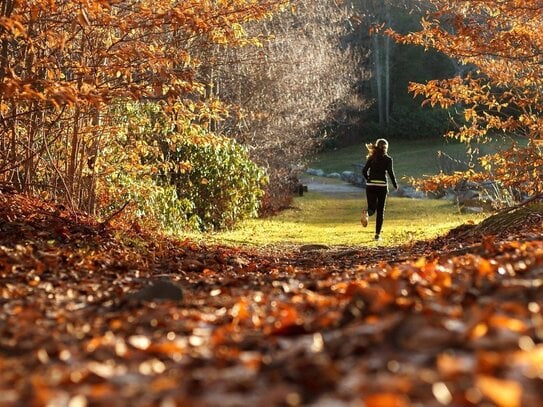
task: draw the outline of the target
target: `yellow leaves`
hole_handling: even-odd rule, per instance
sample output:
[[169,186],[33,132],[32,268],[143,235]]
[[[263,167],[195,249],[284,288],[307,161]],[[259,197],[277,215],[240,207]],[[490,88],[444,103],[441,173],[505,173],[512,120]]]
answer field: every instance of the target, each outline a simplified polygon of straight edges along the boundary
[[211,38],[214,43],[220,45],[227,45],[229,42],[227,35],[225,34],[223,30],[214,30],[211,35]]
[[10,105],[4,102],[0,102],[0,114],[5,115],[11,109]]
[[443,108],[447,108],[453,106],[457,101],[452,97],[452,93],[448,91],[444,85],[448,82],[442,81],[432,80],[424,84],[410,83],[408,89],[415,96],[423,95],[426,99],[422,102],[422,106],[429,104],[433,107],[440,106]]
[[490,376],[482,375],[478,375],[476,378],[476,386],[481,392],[485,396],[494,402],[499,407],[520,407],[521,405],[523,389],[521,385],[517,381],[498,379]]
[[[26,44],[49,53],[59,53],[54,57],[36,61],[36,67],[31,67],[28,73],[43,72],[47,81],[55,82],[59,89],[42,92],[55,107],[72,106],[78,103],[96,103],[98,94],[102,97],[129,97],[138,99],[145,95],[176,97],[191,93],[205,94],[205,86],[195,80],[195,70],[200,63],[193,55],[189,44],[176,42],[181,39],[162,35],[163,31],[173,28],[182,32],[195,32],[195,38],[228,46],[236,46],[248,44],[259,45],[258,39],[248,37],[243,24],[264,17],[288,2],[278,1],[263,5],[256,2],[241,3],[234,1],[212,2],[197,2],[197,7],[191,2],[180,2],[175,6],[153,2],[141,2],[133,9],[119,8],[118,3],[102,0],[90,0],[74,2],[60,2],[53,0],[26,3],[22,2],[15,7],[11,17],[0,16],[0,27],[15,38],[28,36],[27,27],[30,21],[35,21],[32,37]],[[69,85],[61,82],[66,74],[71,80],[77,80],[79,74],[93,76],[89,82],[97,85],[91,102],[87,97],[90,93],[89,89],[84,90],[84,98],[68,90]],[[96,41],[83,44],[80,35],[67,28],[79,25],[96,37]],[[45,29],[36,31],[41,19],[51,13],[59,13]],[[141,83],[142,71],[154,72],[155,84]],[[19,93],[16,86],[4,85],[8,97],[17,97]],[[68,67],[63,65],[71,55],[77,56]],[[135,76],[140,80],[137,85],[126,86]],[[27,89],[24,98],[39,97],[39,92],[33,95]],[[24,69],[17,68],[18,75],[27,75]],[[188,69],[175,70],[181,62]],[[32,85],[30,89],[40,89],[43,85]],[[136,40],[145,32],[145,41]],[[207,111],[206,118],[217,119]],[[103,61],[95,66],[97,60]],[[54,87],[52,83],[44,86]]]
[[523,113],[525,114],[521,114],[518,119],[519,123],[520,123],[526,126],[529,126],[534,123],[537,119],[535,115],[529,114]]
[[178,168],[179,172],[184,173],[192,170],[193,167],[191,163],[187,161],[180,161],[178,164]]
[[415,179],[411,179],[410,182],[417,188],[426,191],[430,191],[435,192],[441,189],[450,187],[453,188],[462,180],[466,178],[466,174],[461,172],[457,172],[453,174],[446,174],[442,173],[432,176],[424,176],[421,178]]
[[[141,2],[133,9],[118,8],[118,3],[102,0],[92,0],[73,2],[62,2],[48,0],[35,2],[28,5],[28,16],[36,21],[51,12],[60,13],[45,30],[34,32],[32,42],[37,49],[44,49],[49,53],[55,53],[55,57],[44,59],[29,70],[30,75],[40,71],[48,83],[30,84],[23,92],[19,83],[15,82],[2,84],[3,95],[8,98],[40,99],[48,101],[56,108],[81,104],[96,104],[105,99],[124,97],[139,99],[145,96],[150,96],[174,98],[206,94],[206,86],[194,79],[200,62],[195,56],[190,45],[183,42],[183,37],[177,38],[162,35],[164,30],[173,29],[190,33],[192,29],[197,33],[190,41],[197,38],[209,44],[210,40],[228,46],[238,46],[244,44],[259,45],[258,39],[248,38],[243,24],[264,17],[269,12],[277,10],[284,2],[279,1],[268,4],[253,2],[224,1],[218,2],[180,2],[175,6],[147,1]],[[26,35],[25,5],[16,8],[12,18],[0,17],[0,26],[16,37]],[[227,109],[211,101],[208,108],[203,104],[193,103],[191,120],[199,117],[202,121],[217,120],[227,116]],[[80,36],[67,28],[79,25],[96,37],[96,41],[83,44]],[[81,86],[79,90],[67,82],[67,78],[74,82],[81,79],[88,84]],[[152,73],[153,83],[149,83],[142,72]],[[62,64],[72,55],[77,57],[72,60],[69,67]],[[134,41],[145,32],[146,41]],[[17,75],[28,74],[22,69],[16,69]]]
[[486,9],[487,12],[490,17],[495,18],[500,16],[501,14],[501,10],[497,7],[493,7],[487,6]]
[[15,38],[22,37],[27,37],[27,32],[26,28],[20,20],[20,19],[15,17],[11,18],[3,16],[0,16],[0,26],[8,32]]
[[478,116],[476,111],[475,108],[471,107],[472,108],[465,108],[464,111],[464,117],[466,121],[470,121],[477,117]]
[[[509,134],[523,134],[531,138],[538,138],[543,132],[543,121],[540,114],[541,108],[540,92],[543,76],[539,55],[543,40],[541,10],[539,6],[527,7],[523,1],[476,1],[454,2],[435,1],[437,11],[428,13],[421,21],[421,31],[405,35],[389,32],[397,41],[436,49],[464,63],[473,65],[472,74],[455,80],[431,81],[425,84],[410,84],[409,89],[416,96],[424,96],[423,105],[447,107],[458,106],[467,124],[460,127],[455,136],[462,141],[478,140],[497,130]],[[442,23],[443,16],[447,16],[446,23]],[[486,169],[491,168],[487,160]]]
[[246,32],[241,24],[237,23],[233,23],[231,28],[232,28],[235,38],[239,39],[244,37],[247,35]]

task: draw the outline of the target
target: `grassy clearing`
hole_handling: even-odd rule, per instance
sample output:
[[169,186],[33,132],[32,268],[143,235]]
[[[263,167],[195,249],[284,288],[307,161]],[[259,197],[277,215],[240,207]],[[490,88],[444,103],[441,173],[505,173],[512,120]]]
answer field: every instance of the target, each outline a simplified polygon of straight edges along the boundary
[[[450,201],[432,200],[417,200],[389,197],[382,234],[383,240],[377,243],[373,239],[375,232],[374,218],[366,229],[360,226],[360,213],[365,204],[365,191],[361,189],[355,193],[340,193],[333,194],[310,192],[294,201],[293,208],[271,218],[249,220],[241,224],[236,230],[212,234],[200,234],[189,236],[196,240],[229,245],[270,246],[285,245],[322,244],[334,246],[383,246],[403,244],[419,240],[429,239],[446,233],[451,229],[461,224],[472,221],[477,223],[483,219],[483,215],[460,215]],[[396,174],[399,181],[404,177],[418,177],[428,174],[435,174],[438,170],[437,152],[441,150],[454,157],[458,158],[466,156],[466,146],[460,143],[443,139],[429,140],[391,141],[390,154],[394,157]],[[359,145],[324,153],[317,157],[310,167],[322,169],[326,172],[339,172],[353,169],[352,164],[364,162],[365,158],[366,146]],[[324,184],[345,184],[338,180],[321,177],[313,177],[319,179],[312,181]],[[494,150],[492,145],[485,145],[481,149],[486,152]]]
[[[394,158],[394,165],[396,174],[398,179],[405,177],[419,177],[423,175],[436,174],[439,170],[437,156],[437,152],[441,150],[455,158],[467,157],[465,145],[461,143],[440,138],[441,139],[421,140],[405,140],[391,141],[389,151],[390,155]],[[324,152],[317,156],[309,166],[313,168],[318,168],[327,172],[337,172],[353,170],[352,164],[365,162],[367,150],[364,144],[360,144],[339,149],[334,151]],[[480,145],[482,152],[489,152],[495,150],[492,144]]]
[[374,218],[370,218],[370,223],[366,229],[360,226],[360,214],[365,202],[364,190],[362,188],[359,193],[333,194],[311,192],[295,199],[293,207],[272,218],[247,220],[237,230],[212,234],[191,236],[193,239],[229,245],[270,246],[284,245],[323,244],[334,246],[384,246],[402,244],[438,236],[459,225],[471,221],[478,222],[483,218],[475,215],[461,215],[456,213],[454,205],[450,202],[438,200],[418,200],[389,197],[382,234],[383,240],[377,243],[373,239],[375,231]]

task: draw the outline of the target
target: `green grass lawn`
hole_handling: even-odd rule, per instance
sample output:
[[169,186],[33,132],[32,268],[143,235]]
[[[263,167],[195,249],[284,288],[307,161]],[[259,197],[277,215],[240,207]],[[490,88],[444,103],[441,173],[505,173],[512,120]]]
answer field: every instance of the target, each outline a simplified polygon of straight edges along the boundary
[[[370,218],[370,225],[363,229],[360,224],[360,213],[365,204],[365,190],[354,193],[328,194],[311,191],[303,196],[295,198],[292,209],[287,210],[274,217],[262,219],[253,219],[243,222],[236,230],[211,234],[198,234],[189,236],[196,240],[231,245],[270,246],[284,245],[322,244],[334,246],[356,246],[397,245],[419,240],[429,239],[446,233],[453,228],[467,222],[480,222],[486,215],[461,215],[450,201],[427,199],[423,200],[389,197],[382,234],[383,240],[377,243],[373,239],[375,232],[374,218]],[[456,158],[466,157],[466,146],[460,143],[443,139],[427,140],[391,141],[389,151],[394,160],[395,171],[398,179],[434,174],[438,171],[437,151],[441,150]],[[358,145],[320,154],[309,166],[322,169],[326,172],[339,172],[353,169],[352,164],[365,162],[366,149],[364,145]],[[338,180],[322,177],[316,177],[320,183],[344,183]],[[492,144],[480,147],[483,152],[494,151]]]
[[370,223],[366,229],[360,225],[361,210],[365,204],[364,189],[357,193],[334,194],[310,192],[294,199],[293,207],[273,217],[262,219],[252,219],[244,222],[236,230],[212,234],[191,236],[193,239],[229,245],[270,246],[287,246],[307,244],[324,244],[334,246],[384,246],[408,243],[417,240],[434,238],[461,224],[471,221],[478,222],[483,217],[474,215],[459,215],[451,201],[435,200],[420,200],[389,197],[382,234],[383,240],[377,243],[373,239],[375,232],[374,217],[370,218]]
[[[465,144],[442,138],[427,140],[390,140],[389,153],[394,159],[394,168],[397,177],[400,181],[403,177],[418,177],[437,173],[439,169],[437,155],[438,151],[443,151],[453,157],[458,158],[467,157]],[[365,145],[361,144],[343,148],[333,151],[321,152],[308,166],[312,168],[321,169],[327,173],[353,170],[352,164],[365,162],[367,151]],[[485,153],[495,150],[491,143],[480,146],[481,151]]]

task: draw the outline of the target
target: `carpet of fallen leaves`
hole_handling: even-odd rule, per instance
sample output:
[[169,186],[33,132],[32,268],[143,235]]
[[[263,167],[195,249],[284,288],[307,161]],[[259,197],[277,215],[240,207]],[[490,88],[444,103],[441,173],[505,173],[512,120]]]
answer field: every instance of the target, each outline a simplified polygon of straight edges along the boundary
[[[177,241],[139,231],[136,224],[129,230],[104,225],[87,216],[32,198],[0,191],[0,406],[298,406],[366,406],[370,407],[437,406],[540,406],[543,399],[543,230],[540,217],[535,216],[495,236],[481,236],[464,227],[438,239],[403,247],[355,248],[254,250],[203,246],[187,241]],[[182,288],[183,300],[135,296],[160,279]]]

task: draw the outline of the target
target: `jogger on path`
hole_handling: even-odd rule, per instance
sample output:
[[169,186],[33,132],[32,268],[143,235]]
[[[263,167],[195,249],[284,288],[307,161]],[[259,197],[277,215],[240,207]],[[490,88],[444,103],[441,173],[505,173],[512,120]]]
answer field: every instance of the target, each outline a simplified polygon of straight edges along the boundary
[[375,240],[380,240],[380,235],[384,219],[384,213],[388,189],[387,174],[395,189],[398,189],[393,169],[393,160],[388,154],[388,141],[384,139],[379,139],[373,144],[367,144],[368,152],[367,161],[362,171],[364,177],[366,181],[366,187],[367,209],[363,210],[362,214],[361,223],[365,228],[368,224],[368,217],[376,213]]

